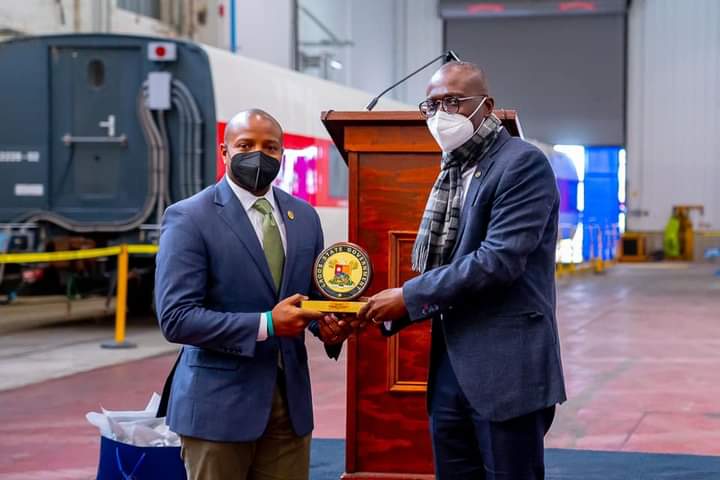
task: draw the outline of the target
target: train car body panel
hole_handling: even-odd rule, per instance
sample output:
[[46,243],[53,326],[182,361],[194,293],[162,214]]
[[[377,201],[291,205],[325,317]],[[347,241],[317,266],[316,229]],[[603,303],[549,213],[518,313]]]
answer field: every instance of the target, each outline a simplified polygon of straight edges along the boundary
[[[162,41],[176,46],[176,61],[160,62],[150,60],[149,45],[158,38],[93,34],[21,38],[0,44],[0,64],[7,73],[0,77],[0,95],[3,107],[2,128],[0,132],[0,222],[16,222],[46,219],[71,231],[128,231],[149,220],[157,203],[151,196],[156,187],[150,177],[153,169],[147,132],[141,127],[139,107],[143,102],[143,85],[150,72],[162,71],[186,85],[203,119],[198,142],[194,149],[201,151],[197,160],[200,187],[215,179],[215,102],[208,58],[203,49],[192,43]],[[183,153],[185,140],[178,134],[178,110],[172,108],[166,112],[167,148],[171,157]],[[168,161],[168,198],[159,201],[163,205],[180,198],[184,180]]]
[[[366,92],[355,89],[256,60],[238,56],[226,51],[207,46],[203,46],[209,58],[212,71],[218,122],[227,122],[236,112],[250,108],[260,108],[274,114],[287,133],[313,138],[330,140],[330,138],[320,120],[320,112],[326,110],[363,110],[372,96]],[[382,99],[374,110],[410,110],[416,107],[389,99]]]

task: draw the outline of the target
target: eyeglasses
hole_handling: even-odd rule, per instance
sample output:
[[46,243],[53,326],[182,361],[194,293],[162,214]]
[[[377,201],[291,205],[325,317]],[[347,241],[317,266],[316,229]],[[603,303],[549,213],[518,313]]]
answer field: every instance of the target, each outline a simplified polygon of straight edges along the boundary
[[478,95],[473,96],[464,97],[450,96],[444,97],[440,100],[435,100],[427,99],[419,104],[419,109],[424,118],[429,118],[433,116],[437,113],[439,107],[445,112],[451,114],[459,112],[461,102],[473,99],[486,97],[486,95]]

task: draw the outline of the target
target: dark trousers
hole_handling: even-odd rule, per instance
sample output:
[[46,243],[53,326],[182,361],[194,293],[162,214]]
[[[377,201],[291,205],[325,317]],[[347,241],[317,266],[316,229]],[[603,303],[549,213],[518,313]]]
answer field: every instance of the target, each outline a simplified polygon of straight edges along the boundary
[[443,348],[435,358],[433,364],[434,371],[430,403],[430,422],[436,479],[441,480],[451,479],[506,480],[544,480],[544,436],[552,423],[555,406],[502,422],[493,422],[479,418],[460,388],[446,352]]

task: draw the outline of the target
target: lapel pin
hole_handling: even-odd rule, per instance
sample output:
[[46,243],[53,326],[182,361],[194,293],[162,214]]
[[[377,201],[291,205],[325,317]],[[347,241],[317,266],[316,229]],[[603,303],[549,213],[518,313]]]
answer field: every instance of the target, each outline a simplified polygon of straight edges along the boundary
[[287,218],[288,216],[289,220],[294,220],[295,216],[294,212],[291,210],[290,209],[287,213]]
[[481,172],[480,170],[475,173],[475,178],[480,178],[482,175],[482,170]]

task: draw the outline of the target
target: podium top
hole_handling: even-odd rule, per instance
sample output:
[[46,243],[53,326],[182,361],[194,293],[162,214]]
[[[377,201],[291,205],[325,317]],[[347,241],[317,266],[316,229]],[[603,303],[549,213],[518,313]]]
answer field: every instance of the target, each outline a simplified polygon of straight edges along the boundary
[[[347,149],[345,144],[347,127],[358,127],[362,129],[373,128],[384,128],[389,127],[393,130],[410,126],[413,131],[420,127],[426,132],[433,149],[439,151],[430,134],[425,127],[426,121],[418,111],[336,111],[330,110],[321,112],[321,120],[344,159],[348,161]],[[511,135],[522,137],[522,129],[515,110],[495,109],[494,112]]]

